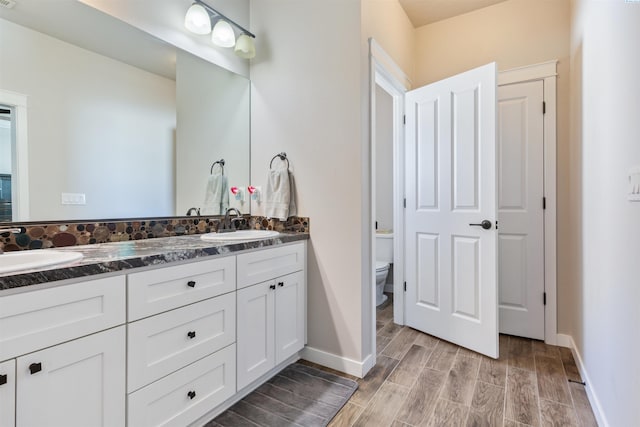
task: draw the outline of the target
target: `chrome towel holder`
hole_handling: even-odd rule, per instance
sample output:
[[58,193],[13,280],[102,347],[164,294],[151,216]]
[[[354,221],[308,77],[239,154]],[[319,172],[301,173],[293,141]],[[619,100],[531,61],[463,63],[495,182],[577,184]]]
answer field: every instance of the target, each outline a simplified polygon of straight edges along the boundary
[[273,162],[276,158],[280,158],[281,161],[286,161],[287,163],[287,169],[289,169],[290,163],[289,165],[289,161],[285,152],[282,152],[277,154],[271,159],[269,168],[272,169],[272,166]]
[[219,164],[222,172],[222,175],[224,175],[224,169],[225,161],[224,159],[220,159],[220,160],[214,162],[211,167],[210,172],[211,176],[213,173],[213,169],[216,164]]

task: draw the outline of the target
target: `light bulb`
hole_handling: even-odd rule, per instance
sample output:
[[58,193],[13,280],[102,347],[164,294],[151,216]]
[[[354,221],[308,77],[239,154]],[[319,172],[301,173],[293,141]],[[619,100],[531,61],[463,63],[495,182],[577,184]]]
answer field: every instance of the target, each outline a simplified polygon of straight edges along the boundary
[[246,34],[243,34],[238,37],[235,47],[235,51],[236,55],[242,58],[246,59],[250,59],[256,56],[256,52],[254,43],[253,38]]
[[211,33],[211,21],[208,13],[205,8],[201,5],[197,4],[193,4],[188,10],[185,19],[185,27],[190,31],[194,33],[203,35]]
[[212,36],[212,42],[218,46],[223,47],[233,47],[235,44],[235,35],[233,29],[229,23],[223,20],[219,20],[215,25],[213,29]]

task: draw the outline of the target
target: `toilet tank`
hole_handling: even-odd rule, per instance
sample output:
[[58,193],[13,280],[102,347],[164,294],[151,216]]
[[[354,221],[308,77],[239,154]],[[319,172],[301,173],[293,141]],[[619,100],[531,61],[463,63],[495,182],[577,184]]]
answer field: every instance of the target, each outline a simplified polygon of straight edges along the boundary
[[391,263],[393,262],[393,233],[380,233],[376,232],[376,260]]

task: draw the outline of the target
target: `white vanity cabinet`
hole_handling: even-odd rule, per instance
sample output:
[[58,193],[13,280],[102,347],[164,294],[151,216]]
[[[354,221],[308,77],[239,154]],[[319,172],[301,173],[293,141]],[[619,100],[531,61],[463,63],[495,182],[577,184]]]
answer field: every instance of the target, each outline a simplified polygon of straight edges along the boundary
[[21,293],[0,295],[0,427],[53,426],[103,426],[107,427],[184,426],[205,422],[235,402],[247,385],[257,385],[256,380],[276,371],[283,362],[291,361],[305,343],[306,319],[306,243],[298,242],[224,256],[201,259],[186,263],[142,269],[128,273],[41,289],[27,289]]
[[46,425],[87,426],[92,425],[115,426],[123,425],[125,420],[125,401],[124,397],[126,373],[125,350],[125,277],[121,276],[87,281],[70,285],[0,297],[0,361],[0,374],[7,374],[7,383],[0,386],[0,425],[21,427]]
[[119,327],[94,334],[17,358],[16,401],[16,426],[63,426],[67,427],[104,426],[116,426],[123,425],[125,418],[125,400],[124,396],[126,367],[125,362],[125,326]]
[[16,385],[15,360],[13,359],[0,363],[0,426],[15,426],[15,387]]
[[236,393],[235,361],[236,357],[236,256],[229,256],[129,274],[128,281],[129,312],[127,362],[128,372],[128,425],[134,427],[157,426],[182,426],[189,425]]
[[[238,332],[237,341],[237,377],[238,389],[242,389],[302,349],[305,343],[306,300],[305,293],[305,277],[304,270],[305,262],[304,243],[276,248],[270,251],[246,253],[238,256],[238,286],[243,286],[237,293]],[[251,283],[251,278],[259,280],[270,279],[257,283]]]

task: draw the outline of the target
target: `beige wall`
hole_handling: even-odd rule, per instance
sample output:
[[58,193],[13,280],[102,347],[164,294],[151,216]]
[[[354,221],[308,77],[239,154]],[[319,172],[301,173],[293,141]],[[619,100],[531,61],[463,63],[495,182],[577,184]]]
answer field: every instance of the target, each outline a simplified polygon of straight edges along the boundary
[[415,30],[412,25],[398,0],[362,0],[362,25],[365,38],[373,37],[409,78],[413,81],[416,58],[416,41]]
[[569,105],[570,71],[569,50],[570,28],[570,0],[510,0],[487,8],[418,28],[416,51],[421,53],[416,58],[416,87],[421,86],[496,60],[500,71],[555,59],[559,60],[557,87],[558,117],[557,179],[558,226],[558,332],[568,332],[571,312],[571,296],[572,240],[569,229],[572,223],[569,184]]
[[355,0],[331,0],[320,2],[312,0],[261,0],[250,3],[252,28],[260,36],[256,41],[257,55],[251,66],[252,91],[251,100],[252,122],[251,176],[253,185],[265,185],[269,161],[277,152],[287,152],[297,182],[299,215],[311,217],[311,236],[308,257],[308,345],[314,348],[357,361],[362,360],[362,235],[361,220],[363,215],[361,189],[363,184],[361,141],[361,75],[360,2]]
[[570,331],[589,377],[585,382],[595,397],[592,401],[601,416],[599,425],[622,426],[638,425],[640,416],[640,368],[637,361],[640,350],[640,281],[637,268],[640,251],[640,204],[627,201],[629,168],[640,165],[640,79],[640,4],[625,3],[621,0],[576,0],[573,20],[572,43],[572,133],[572,177],[577,177],[576,186],[572,183],[571,192],[579,194],[571,204],[579,220],[575,238],[578,262],[571,304],[576,307],[570,320]]

